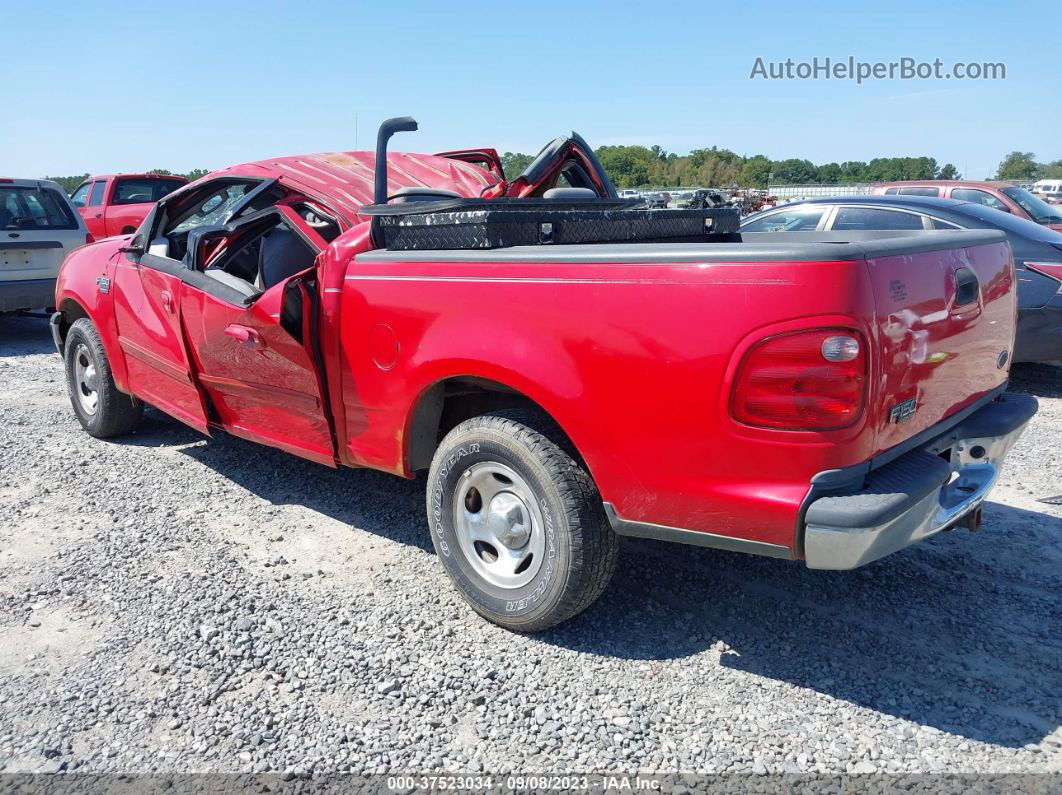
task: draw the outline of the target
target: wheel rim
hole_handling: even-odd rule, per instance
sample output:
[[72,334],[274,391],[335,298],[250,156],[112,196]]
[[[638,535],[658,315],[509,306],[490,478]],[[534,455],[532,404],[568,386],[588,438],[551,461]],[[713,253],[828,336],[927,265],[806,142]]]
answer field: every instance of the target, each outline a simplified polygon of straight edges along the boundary
[[460,549],[467,561],[478,574],[491,584],[504,589],[520,588],[532,581],[540,569],[544,556],[545,541],[542,515],[533,491],[524,479],[512,468],[498,462],[483,462],[472,465],[464,472],[458,485],[453,505],[453,518]]
[[84,412],[89,415],[94,415],[97,411],[99,400],[99,382],[95,362],[86,345],[79,344],[74,353],[74,391],[79,404]]

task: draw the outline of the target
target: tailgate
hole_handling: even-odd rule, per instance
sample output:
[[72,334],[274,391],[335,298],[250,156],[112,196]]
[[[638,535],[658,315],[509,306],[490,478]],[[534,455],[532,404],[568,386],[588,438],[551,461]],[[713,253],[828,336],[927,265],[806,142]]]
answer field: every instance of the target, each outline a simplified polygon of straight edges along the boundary
[[62,242],[55,240],[10,240],[0,239],[0,281],[13,281],[55,278],[66,251]]
[[874,336],[878,354],[869,415],[875,425],[875,452],[886,451],[945,419],[1006,382],[1013,343],[1016,306],[1016,287],[1011,250],[1000,232],[945,233],[959,244],[946,247],[932,243],[905,254],[876,256],[868,245],[867,260],[875,301]]

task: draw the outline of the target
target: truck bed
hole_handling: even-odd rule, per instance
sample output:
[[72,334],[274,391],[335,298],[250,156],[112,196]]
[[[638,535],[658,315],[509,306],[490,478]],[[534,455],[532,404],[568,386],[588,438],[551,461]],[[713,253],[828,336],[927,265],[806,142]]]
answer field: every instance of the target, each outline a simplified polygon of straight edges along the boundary
[[[1014,279],[1011,251],[1000,231],[780,233],[760,234],[729,242],[544,245],[483,250],[363,251],[344,264],[339,312],[343,339],[351,341],[342,391],[348,416],[359,418],[349,438],[350,457],[360,464],[409,471],[395,427],[409,427],[408,394],[424,394],[445,379],[471,377],[503,385],[542,406],[572,438],[619,519],[736,537],[793,553],[799,512],[813,478],[826,471],[864,465],[924,434],[1001,388],[1007,377],[1006,361],[1013,341]],[[796,432],[737,423],[731,412],[733,383],[742,360],[759,341],[806,328],[852,329],[868,345],[866,406],[857,423],[838,430]],[[362,363],[382,335],[403,353],[391,370]],[[974,303],[955,306],[955,274],[972,270],[980,281]]]
[[801,262],[810,261],[820,262],[862,260],[981,245],[1006,240],[1004,233],[994,230],[942,230],[938,231],[795,232],[752,233],[732,239],[697,243],[595,243],[571,245],[516,246],[483,250],[445,249],[394,251],[378,249],[358,255],[358,262],[393,262],[558,263],[590,264],[597,263]]

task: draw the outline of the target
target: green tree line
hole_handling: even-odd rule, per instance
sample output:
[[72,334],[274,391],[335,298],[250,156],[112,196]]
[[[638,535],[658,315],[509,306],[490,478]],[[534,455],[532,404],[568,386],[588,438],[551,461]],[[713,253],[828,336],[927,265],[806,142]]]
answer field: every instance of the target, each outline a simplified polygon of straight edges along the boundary
[[[57,182],[69,195],[91,175],[85,172],[85,174],[69,176],[51,176],[43,178]],[[193,169],[192,171],[176,175],[185,177],[191,181],[210,173],[207,169]],[[168,175],[175,173],[165,169],[153,169],[145,173],[153,174]]]
[[[659,146],[620,146],[601,146],[595,151],[604,168],[618,188],[635,188],[651,186],[684,187],[706,186],[721,187],[766,187],[769,182],[775,184],[839,184],[868,183],[901,180],[960,179],[959,170],[951,162],[940,166],[933,157],[892,157],[858,161],[831,162],[817,165],[806,159],[773,160],[763,155],[744,156],[718,147],[696,149],[685,155],[668,152]],[[1029,181],[1047,178],[1062,178],[1062,160],[1039,163],[1034,153],[1013,151],[999,164],[995,179]],[[506,152],[500,156],[506,173],[510,178],[518,175],[533,161],[534,155]],[[57,182],[70,194],[89,174],[62,177],[46,177]],[[207,169],[195,169],[182,175],[193,181],[208,173]],[[154,169],[147,173],[166,174],[174,173],[164,169]]]
[[[657,186],[679,187],[716,186],[766,187],[769,182],[776,184],[823,184],[875,182],[908,179],[946,179],[958,177],[958,170],[951,163],[940,166],[932,157],[910,157],[876,158],[869,161],[844,161],[817,165],[806,159],[773,160],[763,155],[744,156],[720,147],[696,149],[685,155],[668,152],[659,146],[600,146],[595,152],[604,168],[618,188]],[[507,175],[518,175],[534,157],[525,154],[504,152],[502,160]]]
[[998,169],[996,178],[1001,179],[1023,181],[1033,181],[1041,179],[1053,179],[1062,178],[1062,159],[1046,163],[1037,162],[1035,153],[1030,152],[1013,151],[1004,158]]
[[[771,184],[846,184],[909,180],[955,179],[962,177],[953,163],[940,164],[932,157],[893,157],[875,158],[868,161],[850,161],[816,164],[806,159],[773,160],[763,155],[743,156],[729,150],[716,147],[696,149],[685,155],[679,155],[655,146],[601,146],[595,152],[607,172],[618,188],[635,188],[651,186],[685,187],[704,186],[725,187],[734,186],[763,188]],[[1046,163],[1037,162],[1033,153],[1012,152],[1000,163],[995,179],[1023,181],[1062,176],[1062,160]],[[501,158],[508,176],[518,175],[534,156],[506,151]]]

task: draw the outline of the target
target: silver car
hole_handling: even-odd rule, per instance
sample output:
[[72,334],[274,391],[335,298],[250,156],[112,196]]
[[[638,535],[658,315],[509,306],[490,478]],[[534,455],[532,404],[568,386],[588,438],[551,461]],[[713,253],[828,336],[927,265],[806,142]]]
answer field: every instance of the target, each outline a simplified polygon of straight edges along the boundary
[[56,279],[59,267],[66,255],[75,248],[92,241],[81,217],[62,188],[55,182],[44,180],[0,178],[0,313],[50,306],[54,303]]

